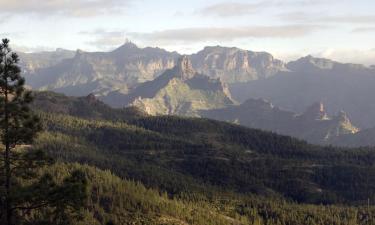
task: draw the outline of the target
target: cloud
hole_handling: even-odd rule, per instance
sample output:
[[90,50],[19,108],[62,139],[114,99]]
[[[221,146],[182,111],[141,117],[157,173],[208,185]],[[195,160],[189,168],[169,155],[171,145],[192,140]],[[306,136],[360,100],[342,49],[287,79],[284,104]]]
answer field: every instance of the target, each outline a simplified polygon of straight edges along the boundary
[[329,49],[322,51],[313,55],[317,57],[329,58],[330,59],[336,60],[340,62],[349,63],[355,63],[367,65],[374,65],[375,63],[375,49],[364,50],[344,49]]
[[231,2],[221,3],[217,4],[206,7],[199,11],[199,14],[206,15],[211,15],[224,17],[235,16],[250,14],[260,10],[267,6],[269,4],[265,1],[257,3],[229,3]]
[[45,16],[56,15],[63,15],[77,17],[85,17],[96,16],[102,14],[112,13],[117,12],[124,7],[128,5],[131,0],[47,0],[42,2],[42,4],[40,0],[0,0],[0,4],[1,14],[6,14],[10,15],[19,14],[33,14]]
[[323,15],[320,13],[312,14],[307,13],[303,11],[297,11],[293,12],[290,12],[278,15],[280,19],[286,20],[290,22],[316,23],[326,23],[347,24],[375,24],[375,15],[337,15],[333,16],[329,15]]
[[324,22],[343,23],[356,23],[363,24],[368,23],[375,24],[375,15],[344,15],[342,16],[329,16],[321,18],[320,21]]
[[119,45],[124,44],[126,40],[124,31],[111,31],[103,30],[99,29],[101,30],[79,32],[81,33],[78,34],[85,35],[92,38],[93,40],[87,42],[87,44],[96,48],[96,49],[103,50],[109,50],[119,46]]
[[128,33],[129,36],[138,40],[152,41],[156,41],[160,43],[165,42],[176,41],[186,43],[201,41],[208,41],[212,40],[217,41],[232,41],[237,39],[252,38],[294,38],[308,35],[318,29],[324,28],[322,26],[308,25],[287,25],[283,26],[262,26],[227,28],[214,28],[210,27],[200,28],[194,28],[172,29],[165,30],[148,33]]
[[354,33],[362,33],[375,32],[375,27],[358,27],[360,28],[356,28],[351,31]]
[[224,2],[208,6],[202,9],[197,12],[198,14],[205,15],[223,17],[230,17],[241,16],[250,14],[258,12],[268,8],[275,7],[279,8],[280,7],[298,7],[305,6],[303,7],[314,5],[330,2],[334,1],[332,0],[274,0],[263,0],[253,3],[231,2]]

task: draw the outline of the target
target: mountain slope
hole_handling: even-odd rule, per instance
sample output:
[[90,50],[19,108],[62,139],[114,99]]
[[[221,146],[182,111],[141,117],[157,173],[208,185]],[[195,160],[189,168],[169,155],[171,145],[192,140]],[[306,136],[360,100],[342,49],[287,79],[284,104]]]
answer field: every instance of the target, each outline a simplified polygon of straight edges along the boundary
[[121,109],[114,109],[105,104],[99,100],[92,94],[85,97],[69,97],[62,94],[51,92],[34,92],[34,100],[31,105],[35,110],[43,109],[43,111],[47,113],[62,114],[77,116],[87,119],[95,119],[93,120],[103,119],[113,121],[124,121],[144,116],[147,114],[134,107],[129,107]]
[[[252,193],[261,195],[285,198],[300,202],[319,203],[348,203],[352,204],[365,202],[368,196],[374,196],[375,171],[372,165],[375,158],[373,149],[347,149],[328,147],[319,147],[291,138],[222,122],[205,119],[164,116],[131,117],[126,120],[116,121],[84,119],[65,115],[41,112],[46,130],[35,143],[35,147],[43,149],[52,156],[62,161],[86,163],[104,169],[109,169],[120,177],[139,181],[150,187],[166,191],[172,195],[183,196],[198,192],[206,196],[213,196],[215,191],[233,192],[245,195]],[[38,110],[45,110],[41,106]]]
[[[160,114],[165,115],[175,115],[196,116],[198,110],[217,108],[221,108],[233,104],[226,86],[219,80],[211,79],[205,75],[199,74],[194,70],[188,57],[186,56],[181,58],[173,69],[167,71],[154,80],[142,84],[133,90],[129,95],[125,96],[119,101],[117,103],[123,106],[130,105],[137,107],[151,115],[156,115]],[[109,101],[113,94],[110,94],[102,100]],[[111,105],[115,105],[114,101]]]
[[88,165],[58,163],[48,168],[48,172],[56,178],[65,177],[74,170],[79,170],[85,173],[88,180],[88,205],[87,210],[82,214],[83,220],[78,224],[93,225],[107,224],[111,222],[114,224],[149,224],[162,225],[185,224],[210,224],[214,225],[219,224],[246,224],[246,220],[244,216],[240,222],[241,217],[237,212],[232,212],[233,217],[227,212],[223,210],[218,210],[212,205],[206,202],[197,200],[185,201],[175,199],[171,199],[165,194],[160,194],[159,190],[147,188],[140,183],[119,178],[109,171],[104,171]]
[[27,53],[17,52],[20,58],[20,64],[23,73],[28,75],[29,76],[35,75],[35,72],[42,68],[50,67],[55,65],[59,63],[63,60],[68,58],[72,58],[75,54],[74,51],[67,50],[63,49],[56,49],[56,51],[45,52]]
[[109,171],[104,171],[92,166],[68,163],[59,163],[45,169],[57,180],[68,175],[74,170],[79,170],[86,174],[88,182],[88,206],[82,214],[82,220],[79,225],[98,225],[117,224],[126,225],[135,224],[170,225],[183,225],[187,224],[196,225],[234,225],[257,224],[261,225],[272,224],[276,220],[284,224],[303,224],[307,217],[317,225],[342,223],[347,224],[367,224],[367,213],[374,214],[374,207],[369,207],[370,212],[360,207],[311,205],[293,203],[277,199],[269,199],[258,196],[247,196],[230,193],[216,192],[213,199],[203,199],[202,193],[194,193],[195,197],[176,197],[172,198],[156,189],[147,188],[140,183],[120,178]]
[[310,143],[325,144],[330,143],[330,140],[342,135],[358,133],[358,129],[352,125],[350,121],[344,112],[337,115],[332,118],[329,118],[322,103],[316,103],[311,106],[302,114],[297,114],[293,112],[281,109],[262,99],[254,100],[255,99],[250,99],[239,105],[233,106],[221,109],[210,110],[201,112],[201,116],[218,120],[232,122],[249,127],[261,129],[275,132],[279,134],[287,135],[303,139],[309,141]]
[[128,89],[133,87],[138,84],[148,80],[152,80],[166,69],[173,67],[175,59],[179,56],[174,52],[170,52],[157,48],[140,48],[129,42],[111,52],[101,52],[91,53],[78,50],[73,57],[61,61],[55,65],[40,68],[31,74],[26,74],[25,76],[29,83],[34,89],[49,90],[53,90],[71,95],[80,96],[92,93],[99,95],[104,95],[111,91],[118,90],[127,94]]
[[234,84],[229,87],[234,98],[242,102],[250,98],[263,98],[268,100],[276,105],[295,112],[303,112],[304,109],[315,102],[323,102],[329,110],[328,114],[335,114],[341,110],[343,110],[349,114],[354,124],[356,124],[361,128],[367,128],[375,126],[375,117],[371,116],[375,113],[375,101],[373,97],[375,94],[375,70],[359,65],[338,63],[330,60],[322,59],[317,59],[309,56],[287,64],[287,67],[291,72],[282,72],[275,76],[267,79],[241,84]]

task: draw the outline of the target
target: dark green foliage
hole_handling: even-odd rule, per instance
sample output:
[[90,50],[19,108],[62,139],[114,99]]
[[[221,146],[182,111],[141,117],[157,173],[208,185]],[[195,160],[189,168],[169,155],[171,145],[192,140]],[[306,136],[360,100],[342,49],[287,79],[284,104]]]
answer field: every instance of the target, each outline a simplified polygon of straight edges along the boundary
[[198,119],[185,119],[173,117],[152,117],[133,120],[127,124],[102,121],[91,121],[60,115],[43,115],[44,121],[50,132],[43,135],[38,143],[53,155],[66,160],[92,164],[104,169],[110,169],[120,176],[139,180],[148,186],[162,188],[173,194],[179,194],[192,188],[202,189],[207,184],[218,188],[245,193],[256,193],[268,195],[281,195],[299,202],[320,203],[361,203],[374,196],[375,190],[374,169],[373,165],[375,152],[370,149],[338,149],[330,147],[318,147],[290,138],[215,121]]
[[[119,121],[108,121],[102,116],[95,120],[81,119],[77,113],[75,117],[58,114],[47,114],[40,112],[46,131],[39,136],[35,144],[35,149],[45,149],[49,154],[64,162],[79,162],[110,171],[123,179],[130,179],[165,194],[164,198],[177,200],[208,213],[212,211],[224,216],[227,220],[223,224],[258,224],[289,224],[293,225],[310,224],[334,225],[345,224],[373,224],[375,212],[373,207],[363,207],[369,198],[371,203],[375,202],[375,151],[369,148],[353,149],[314,146],[292,138],[212,120],[163,116],[159,117],[126,116]],[[117,224],[185,224],[220,224],[213,215],[208,219],[197,214],[186,214],[187,210],[183,207],[182,214],[172,214],[173,210],[160,211],[160,202],[149,196],[145,198],[148,202],[133,202],[134,193],[122,198],[110,193],[114,193],[113,186],[107,187],[108,181],[98,181],[91,181],[96,185],[103,185],[102,189],[107,190],[109,194],[102,192],[96,198],[104,197],[98,203],[99,211],[89,206],[88,217],[102,224],[113,222]],[[163,214],[166,219],[162,221],[158,220]]]
[[114,121],[125,121],[131,118],[138,118],[146,115],[135,107],[130,107],[122,109],[114,109],[96,99],[95,95],[90,95],[85,97],[81,97],[77,98],[73,97],[68,97],[62,94],[46,91],[44,92],[35,92],[35,98],[32,103],[32,107],[36,109],[43,109],[44,112],[53,113],[69,114],[70,115],[88,119],[104,119]]
[[[0,137],[1,141],[0,152],[2,156],[0,163],[0,223],[6,225],[39,224],[45,224],[47,218],[57,224],[71,224],[67,218],[73,218],[75,211],[83,205],[85,196],[81,189],[85,187],[85,179],[84,174],[74,173],[60,185],[55,183],[50,174],[40,174],[38,170],[51,164],[52,160],[44,154],[43,150],[34,150],[27,145],[32,144],[34,138],[41,129],[41,124],[38,117],[30,111],[29,105],[32,100],[31,92],[24,89],[25,80],[20,74],[20,69],[17,64],[18,62],[18,56],[13,52],[9,46],[9,40],[3,39],[0,45]],[[51,212],[47,215],[40,212],[47,209]]]
[[[88,209],[81,214],[83,220],[77,224],[84,225],[117,224],[137,224],[164,225],[180,224],[203,225],[232,225],[258,224],[265,225],[283,224],[298,225],[303,224],[326,225],[342,225],[373,224],[375,208],[356,207],[342,206],[329,206],[291,203],[278,198],[268,198],[252,195],[243,195],[227,192],[214,192],[211,200],[193,197],[181,199],[169,197],[166,193],[154,189],[150,189],[138,182],[121,179],[108,171],[103,171],[91,166],[76,164],[68,164],[60,163],[48,168],[49,172],[55,177],[57,182],[61,182],[63,177],[69,176],[72,171],[79,170],[86,174],[88,181]],[[198,197],[201,193],[195,193]]]

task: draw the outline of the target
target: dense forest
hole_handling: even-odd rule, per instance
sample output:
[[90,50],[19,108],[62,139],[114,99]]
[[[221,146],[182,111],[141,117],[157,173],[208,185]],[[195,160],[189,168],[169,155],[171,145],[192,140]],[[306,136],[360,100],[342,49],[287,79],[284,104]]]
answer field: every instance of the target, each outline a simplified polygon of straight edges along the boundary
[[[288,137],[213,120],[167,116],[148,117],[134,109],[112,109],[92,97],[80,98],[73,98],[50,92],[39,92],[36,96],[33,106],[43,122],[44,132],[40,133],[33,146],[36,150],[42,150],[60,162],[59,167],[84,167],[86,172],[93,171],[107,178],[100,178],[101,182],[90,176],[91,198],[106,198],[95,203],[91,200],[85,216],[102,225],[111,221],[115,224],[267,224],[373,224],[374,209],[371,205],[375,200],[375,150],[368,148],[352,149],[316,146]],[[121,193],[124,189],[111,184],[103,179],[117,180],[124,185],[139,185],[139,189],[152,193],[155,197],[140,198],[135,193]],[[169,208],[161,203],[162,198],[178,205]],[[98,189],[104,192],[96,197],[91,195]],[[218,215],[206,217],[208,212]],[[136,190],[129,188],[130,192]]]

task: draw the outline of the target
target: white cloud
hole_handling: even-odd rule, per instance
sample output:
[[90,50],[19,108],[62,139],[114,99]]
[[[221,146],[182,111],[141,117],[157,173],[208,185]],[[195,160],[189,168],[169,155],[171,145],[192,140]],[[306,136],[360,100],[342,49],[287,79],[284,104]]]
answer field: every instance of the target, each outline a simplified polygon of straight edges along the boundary
[[46,0],[41,3],[41,0],[0,0],[0,13],[3,14],[13,15],[18,14],[33,14],[46,16],[55,15],[65,15],[77,17],[85,17],[96,16],[100,14],[113,13],[126,6],[131,0]]
[[322,23],[351,24],[375,24],[375,15],[329,15],[327,14],[325,15],[321,13],[307,13],[303,11],[295,11],[293,12],[289,12],[281,14],[278,16],[282,19],[291,22],[316,23]]
[[317,57],[329,58],[330,59],[336,60],[340,62],[349,63],[355,63],[367,65],[374,65],[375,63],[375,49],[363,50],[345,49],[347,50],[341,49],[342,50],[336,49],[328,49],[321,52],[314,54],[313,55]]
[[221,3],[209,6],[199,11],[199,14],[206,15],[211,15],[224,17],[235,16],[244,15],[256,12],[257,11],[261,10],[269,4],[265,1],[257,3],[235,3],[229,2]]
[[364,33],[375,32],[375,27],[360,27],[353,29],[353,31],[351,32],[356,33]]
[[230,41],[247,38],[294,38],[308,35],[318,29],[325,28],[321,26],[309,25],[285,25],[283,26],[262,26],[219,28],[208,27],[192,28],[172,29],[152,32],[150,33],[128,33],[129,36],[137,40],[152,41],[156,41],[160,43],[175,41],[185,43],[192,43],[202,41],[208,41],[212,40],[217,41]]
[[262,0],[260,1],[251,3],[235,2],[223,2],[216,4],[211,5],[204,8],[198,11],[199,14],[203,15],[223,17],[233,17],[251,14],[252,13],[256,13],[265,9],[271,8],[273,7],[277,8],[284,7],[303,7],[320,4],[327,3],[335,2],[337,0]]
[[365,24],[369,23],[371,24],[375,24],[375,15],[344,15],[340,16],[329,16],[321,18],[322,23],[323,21],[337,23],[352,23]]
[[124,44],[126,40],[124,31],[111,31],[103,30],[99,29],[99,30],[84,32],[80,32],[81,35],[83,35],[87,36],[91,40],[86,43],[88,44],[99,50],[110,50],[117,47],[122,44]]

